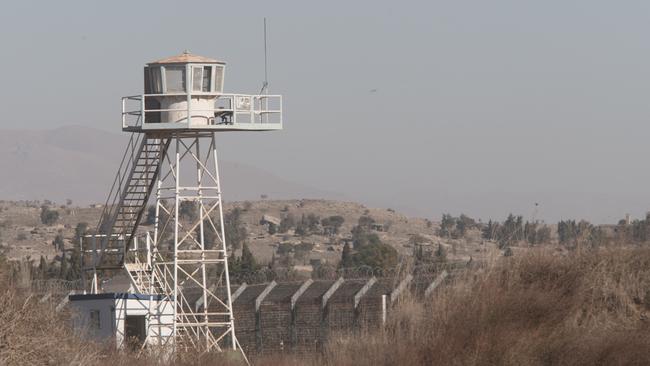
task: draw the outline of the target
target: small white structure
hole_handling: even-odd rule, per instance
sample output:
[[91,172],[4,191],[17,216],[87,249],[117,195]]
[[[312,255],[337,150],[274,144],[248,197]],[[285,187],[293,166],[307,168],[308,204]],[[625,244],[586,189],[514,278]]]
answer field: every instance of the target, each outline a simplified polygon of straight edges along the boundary
[[81,294],[69,296],[70,305],[74,314],[73,319],[73,325],[75,329],[98,341],[104,341],[108,339],[114,339],[116,348],[122,349],[126,347],[139,348],[147,346],[160,346],[173,341],[172,333],[173,329],[173,302],[161,295],[156,295],[125,293],[101,293],[99,294]]

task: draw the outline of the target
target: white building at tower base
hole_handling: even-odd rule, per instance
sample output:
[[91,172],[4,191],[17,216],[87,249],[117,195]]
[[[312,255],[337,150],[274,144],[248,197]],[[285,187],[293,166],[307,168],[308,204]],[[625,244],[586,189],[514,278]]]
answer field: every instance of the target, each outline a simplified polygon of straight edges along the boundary
[[162,295],[157,295],[130,293],[102,293],[98,294],[81,294],[68,296],[73,314],[73,327],[78,331],[97,341],[114,340],[116,348],[160,346],[173,342],[173,319],[174,315],[173,302]]

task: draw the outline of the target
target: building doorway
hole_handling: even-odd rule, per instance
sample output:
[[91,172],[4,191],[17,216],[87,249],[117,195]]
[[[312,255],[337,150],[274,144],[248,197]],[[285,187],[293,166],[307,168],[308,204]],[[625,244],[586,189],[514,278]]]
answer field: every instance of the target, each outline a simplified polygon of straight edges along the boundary
[[144,315],[127,315],[125,318],[125,339],[127,347],[133,350],[141,349],[145,341],[146,337],[146,320]]

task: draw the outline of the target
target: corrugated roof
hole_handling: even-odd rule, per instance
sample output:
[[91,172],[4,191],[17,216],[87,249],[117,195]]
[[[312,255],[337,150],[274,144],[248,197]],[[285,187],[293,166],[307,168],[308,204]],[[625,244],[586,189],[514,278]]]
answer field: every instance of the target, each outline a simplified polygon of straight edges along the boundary
[[186,50],[182,54],[165,58],[150,63],[147,65],[158,64],[164,64],[187,63],[216,63],[225,64],[225,62],[210,58],[202,56],[192,54]]

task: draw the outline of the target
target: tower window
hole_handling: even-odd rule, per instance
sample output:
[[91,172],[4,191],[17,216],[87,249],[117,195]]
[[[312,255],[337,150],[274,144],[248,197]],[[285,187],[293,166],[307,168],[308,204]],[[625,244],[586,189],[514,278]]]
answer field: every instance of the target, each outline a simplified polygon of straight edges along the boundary
[[162,87],[161,72],[160,67],[145,67],[145,94],[158,94],[162,93]]
[[199,92],[211,92],[211,82],[212,66],[206,66],[202,67],[200,66],[194,66],[192,69],[193,79],[193,83],[192,90]]
[[155,93],[162,93],[162,88],[161,71],[159,67],[154,67],[152,68],[151,69],[151,74],[152,92]]
[[195,67],[192,67],[193,79],[192,85],[193,83],[192,90],[195,91],[201,91],[202,79],[202,73],[203,69],[200,67]]
[[205,92],[210,92],[211,89],[210,82],[211,84],[212,67],[208,66],[204,66],[203,71],[202,90]]
[[223,79],[224,67],[222,66],[217,65],[214,70],[215,74],[214,89],[217,93],[221,93],[223,89]]
[[165,70],[166,92],[185,92],[186,88],[185,68],[181,66],[166,66]]

